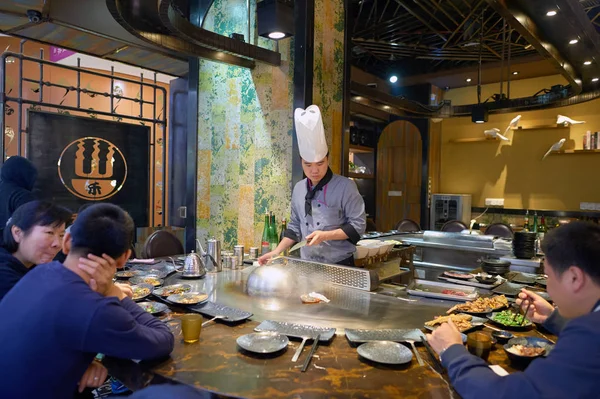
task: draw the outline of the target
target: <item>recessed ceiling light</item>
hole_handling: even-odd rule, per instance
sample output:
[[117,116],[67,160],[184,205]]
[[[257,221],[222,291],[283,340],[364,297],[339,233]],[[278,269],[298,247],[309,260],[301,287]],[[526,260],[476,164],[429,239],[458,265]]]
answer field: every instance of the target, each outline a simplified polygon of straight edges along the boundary
[[472,81],[472,79],[471,78],[467,78],[466,81],[468,83]]
[[513,71],[512,73],[513,75],[517,75],[520,73],[517,71]]
[[558,13],[557,12],[556,10],[551,10],[547,12],[546,15],[549,16],[554,16]]
[[285,33],[281,32],[272,32],[268,34],[268,37],[275,40],[284,38],[286,36]]
[[588,60],[584,62],[584,65],[591,65],[592,63],[593,62]]
[[578,39],[573,39],[569,41],[569,44],[574,44],[578,43]]
[[600,79],[596,77],[597,78],[594,78],[590,81],[595,82],[596,82]]
[[527,44],[524,48],[524,49],[528,50],[532,48],[533,46],[531,44]]
[[398,77],[396,75],[392,75],[389,79],[390,82],[392,83],[396,83],[398,81]]
[[354,99],[358,101],[362,100],[362,97],[360,96],[356,96]]
[[400,44],[393,42],[390,44],[393,46],[397,46]]

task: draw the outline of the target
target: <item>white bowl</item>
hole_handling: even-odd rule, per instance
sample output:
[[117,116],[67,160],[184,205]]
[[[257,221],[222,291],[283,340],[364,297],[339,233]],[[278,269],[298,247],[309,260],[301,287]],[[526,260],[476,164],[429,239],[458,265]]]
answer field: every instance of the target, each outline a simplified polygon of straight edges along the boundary
[[386,242],[383,246],[384,250],[383,254],[388,253],[394,248],[395,244]]
[[354,253],[354,259],[362,259],[368,256],[369,252],[369,248],[368,247],[360,246],[356,246],[356,250]]
[[356,244],[365,246],[374,245],[378,245],[382,242],[380,240],[368,239],[363,239],[365,240],[361,240]]

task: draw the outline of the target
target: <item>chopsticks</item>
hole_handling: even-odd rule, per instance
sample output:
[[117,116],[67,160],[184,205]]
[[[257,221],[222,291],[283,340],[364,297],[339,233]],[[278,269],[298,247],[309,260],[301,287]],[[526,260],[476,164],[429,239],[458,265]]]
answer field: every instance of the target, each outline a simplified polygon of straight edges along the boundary
[[307,369],[318,345],[320,337],[320,333],[319,335],[318,333],[314,340],[313,344],[307,358],[306,358],[302,368],[300,372],[305,372]]
[[427,350],[431,358],[433,359],[434,367],[439,373],[443,372],[443,367],[440,361],[432,347],[430,345],[424,337],[423,338],[422,336],[421,341]]
[[532,300],[530,297],[528,305],[524,314],[520,325],[522,326],[524,323],[526,319],[526,317],[533,301]]

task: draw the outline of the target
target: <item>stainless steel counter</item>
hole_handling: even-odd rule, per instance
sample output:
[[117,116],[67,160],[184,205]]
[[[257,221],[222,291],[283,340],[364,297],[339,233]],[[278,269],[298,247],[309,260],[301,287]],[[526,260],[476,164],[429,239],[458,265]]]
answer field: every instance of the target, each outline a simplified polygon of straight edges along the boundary
[[[251,295],[247,294],[247,280],[255,265],[239,270],[227,270],[217,273],[209,273],[202,279],[193,280],[182,279],[178,273],[167,278],[165,284],[188,283],[196,290],[209,293],[209,300],[254,313],[253,320],[260,321],[268,319],[273,320],[307,324],[324,327],[336,327],[338,334],[343,334],[345,328],[422,328],[424,322],[446,311],[455,302],[415,297],[410,297],[415,302],[409,302],[398,298],[409,298],[402,287],[383,284],[374,292],[368,292],[302,277],[287,282],[286,292],[275,294],[262,293]],[[325,295],[332,302],[316,304],[302,304],[300,296],[314,291]]]
[[397,240],[417,247],[414,259],[414,264],[419,278],[434,279],[444,271],[449,269],[458,270],[473,270],[480,266],[478,259],[488,257],[503,257],[511,254],[511,250],[495,249],[492,236],[464,235],[457,233],[446,233],[430,231],[420,233],[402,234],[374,238],[380,240]]

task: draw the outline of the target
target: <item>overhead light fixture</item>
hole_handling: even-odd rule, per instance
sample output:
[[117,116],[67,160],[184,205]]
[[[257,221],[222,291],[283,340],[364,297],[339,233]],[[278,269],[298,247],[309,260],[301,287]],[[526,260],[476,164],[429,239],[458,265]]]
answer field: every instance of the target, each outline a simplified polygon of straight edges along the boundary
[[513,71],[512,73],[513,75],[517,75],[520,73],[517,71]]
[[592,63],[593,62],[588,60],[583,63],[585,65],[591,65]]
[[549,16],[554,16],[558,13],[557,12],[556,10],[551,10],[547,12],[546,15]]
[[488,110],[485,105],[479,104],[478,105],[474,105],[472,108],[472,122],[479,124],[480,124],[484,123],[488,121]]
[[355,95],[354,100],[358,101],[362,100],[362,97],[360,96],[356,96]]
[[531,44],[527,44],[524,48],[524,49],[528,50],[532,48],[533,46]]
[[393,42],[390,44],[393,46],[397,46],[400,44]]
[[578,39],[573,39],[569,41],[569,44],[572,44],[570,45],[578,43]]
[[466,81],[468,83],[472,81],[472,79],[471,78],[467,78]]
[[392,83],[396,83],[398,81],[398,77],[396,75],[392,75],[389,79],[390,82]]
[[595,82],[596,82],[600,79],[596,77],[597,78],[594,78],[590,81]]
[[275,40],[279,40],[294,35],[294,3],[290,0],[263,0],[256,4],[258,35]]

